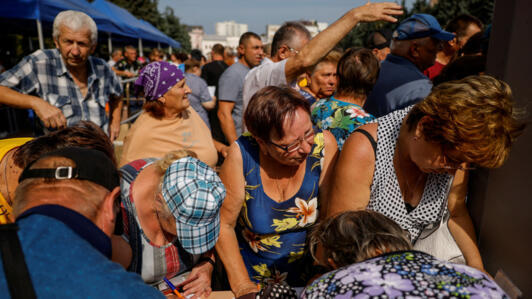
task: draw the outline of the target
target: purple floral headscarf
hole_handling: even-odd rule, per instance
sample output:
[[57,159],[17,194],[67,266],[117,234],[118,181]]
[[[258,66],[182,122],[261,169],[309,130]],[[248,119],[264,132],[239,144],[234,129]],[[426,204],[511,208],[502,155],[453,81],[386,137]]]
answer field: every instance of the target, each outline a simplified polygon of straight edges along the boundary
[[156,100],[162,96],[176,84],[184,78],[183,72],[176,66],[168,62],[162,61],[158,62],[153,62],[141,69],[139,77],[135,82],[135,86],[143,88],[146,100],[151,101]]

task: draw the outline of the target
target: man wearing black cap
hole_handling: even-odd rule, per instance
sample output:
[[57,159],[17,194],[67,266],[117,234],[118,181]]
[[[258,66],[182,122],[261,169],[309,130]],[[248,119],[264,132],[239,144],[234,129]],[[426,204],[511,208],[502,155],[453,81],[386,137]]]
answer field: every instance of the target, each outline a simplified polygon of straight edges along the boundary
[[[110,261],[111,253],[111,245],[110,236],[114,228],[116,207],[115,203],[120,191],[118,173],[111,160],[100,151],[78,148],[65,148],[45,155],[27,166],[19,178],[20,183],[16,190],[14,212],[19,229],[17,233],[30,277],[24,280],[32,286],[38,298],[92,297],[97,298],[153,298],[162,297],[161,293],[143,283],[139,276],[125,271],[121,266]],[[2,255],[2,267],[0,271],[0,293],[5,294],[11,292],[12,297],[19,297],[13,294],[13,275],[6,274],[13,268],[3,250]],[[14,266],[19,269],[24,266],[22,261]]]
[[390,52],[390,46],[392,34],[392,31],[388,29],[383,29],[371,33],[366,40],[365,47],[371,50],[375,57],[380,61],[384,61],[386,57]]
[[401,22],[392,36],[391,52],[382,63],[378,79],[364,106],[364,110],[376,117],[383,116],[393,111],[412,105],[425,98],[431,92],[432,84],[422,71],[433,65],[438,51],[441,49],[441,41],[448,41],[454,39],[454,34],[442,30],[438,22],[433,16],[426,14],[415,14]]

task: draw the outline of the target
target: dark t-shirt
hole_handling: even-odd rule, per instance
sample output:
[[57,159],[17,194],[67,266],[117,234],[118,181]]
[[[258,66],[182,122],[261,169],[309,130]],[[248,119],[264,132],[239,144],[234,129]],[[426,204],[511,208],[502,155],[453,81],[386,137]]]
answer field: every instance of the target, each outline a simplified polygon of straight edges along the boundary
[[[222,61],[213,61],[209,63],[204,65],[202,69],[202,73],[201,77],[206,81],[208,86],[216,86],[215,95],[218,99],[218,83],[219,79],[222,74],[228,67],[226,63]],[[225,138],[222,131],[217,114],[218,108],[218,102],[217,100],[215,108],[208,111],[208,116],[210,124],[212,134],[214,139],[222,143],[226,143]]]

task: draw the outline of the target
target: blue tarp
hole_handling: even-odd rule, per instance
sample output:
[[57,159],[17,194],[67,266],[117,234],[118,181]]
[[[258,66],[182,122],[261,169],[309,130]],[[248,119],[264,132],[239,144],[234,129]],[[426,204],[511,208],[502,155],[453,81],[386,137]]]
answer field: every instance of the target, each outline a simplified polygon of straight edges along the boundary
[[83,0],[2,0],[0,3],[0,17],[16,19],[24,19],[37,20],[49,22],[53,22],[56,15],[63,10],[76,10],[85,12],[95,20],[99,31],[110,32],[110,33],[123,35],[131,37],[137,37],[136,32],[130,29],[129,32],[118,26],[107,16],[90,6],[89,3]]
[[181,46],[180,43],[174,40],[167,36],[150,23],[143,20],[138,20],[147,27],[147,29],[148,29],[162,36],[167,40],[166,43],[173,47],[178,48],[182,47]]
[[148,23],[136,18],[126,10],[104,0],[97,0],[90,4],[84,0],[0,0],[0,17],[4,18],[37,20],[49,22],[53,22],[56,15],[63,10],[74,10],[83,11],[93,18],[97,25],[99,31],[106,32],[132,38],[139,38],[172,46],[178,48],[180,44],[164,34]]
[[136,18],[125,9],[105,0],[96,0],[90,4],[94,8],[103,13],[121,27],[126,27],[133,28],[137,33],[140,38],[152,41],[171,45],[173,47],[180,47],[179,43],[173,40],[158,30],[150,24]]

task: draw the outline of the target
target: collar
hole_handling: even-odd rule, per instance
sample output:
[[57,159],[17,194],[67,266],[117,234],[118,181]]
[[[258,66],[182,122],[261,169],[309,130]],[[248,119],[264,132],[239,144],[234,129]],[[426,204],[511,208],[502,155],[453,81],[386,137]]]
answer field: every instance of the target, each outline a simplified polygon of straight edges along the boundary
[[110,259],[111,257],[111,242],[109,237],[89,219],[77,212],[59,205],[50,204],[46,205],[43,205],[32,208],[24,212],[24,213],[17,217],[16,222],[32,215],[42,215],[50,217],[60,221],[71,229],[79,236],[87,241],[97,250]]
[[363,109],[360,105],[353,103],[340,100],[335,98],[334,95],[330,97],[330,99],[341,103],[345,103],[353,106],[360,107],[358,108]]
[[418,67],[409,60],[403,57],[392,54],[388,54],[385,60],[387,62],[400,65],[415,71],[420,74],[424,76],[422,72],[418,69]]

